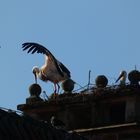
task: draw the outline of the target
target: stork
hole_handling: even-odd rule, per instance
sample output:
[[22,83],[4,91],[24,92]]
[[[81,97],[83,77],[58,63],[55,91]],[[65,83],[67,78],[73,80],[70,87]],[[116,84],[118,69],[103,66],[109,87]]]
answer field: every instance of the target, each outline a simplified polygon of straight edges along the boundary
[[37,84],[37,78],[38,78],[45,82],[49,81],[53,83],[54,85],[54,93],[56,93],[58,89],[58,93],[59,91],[59,87],[60,89],[59,82],[63,82],[62,81],[70,78],[71,77],[70,72],[61,62],[57,60],[49,50],[43,46],[37,43],[29,42],[27,42],[22,44],[23,51],[28,50],[27,53],[33,53],[31,54],[38,53],[44,54],[45,58],[45,62],[43,66],[39,68],[36,66],[33,67],[32,71],[35,77],[35,81]]
[[125,85],[126,80],[127,76],[127,72],[123,70],[124,71],[121,71],[119,76],[117,80],[116,79],[116,84],[120,79],[120,85]]
[[50,121],[52,126],[56,128],[64,128],[65,125],[64,122],[56,118],[56,116],[52,116]]

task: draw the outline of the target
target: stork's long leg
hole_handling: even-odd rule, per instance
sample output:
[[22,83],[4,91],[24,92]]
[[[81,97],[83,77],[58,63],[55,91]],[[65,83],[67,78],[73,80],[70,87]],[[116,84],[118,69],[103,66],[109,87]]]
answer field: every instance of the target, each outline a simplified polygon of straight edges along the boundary
[[54,93],[56,93],[56,84],[54,82]]
[[58,83],[55,83],[54,86],[54,93],[59,93],[60,87]]
[[59,94],[60,87],[58,83],[57,82],[58,91],[57,91]]
[[54,83],[54,94],[53,95],[55,96],[53,96],[55,100],[57,97],[58,93],[56,93],[57,91],[57,89],[56,85],[58,84]]

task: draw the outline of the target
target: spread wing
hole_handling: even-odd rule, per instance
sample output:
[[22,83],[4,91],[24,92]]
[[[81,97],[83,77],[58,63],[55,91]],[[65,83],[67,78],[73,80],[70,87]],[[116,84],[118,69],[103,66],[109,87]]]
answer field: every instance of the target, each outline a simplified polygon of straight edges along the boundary
[[25,43],[22,44],[23,51],[28,50],[27,53],[32,53],[32,54],[36,53],[40,53],[46,55],[51,58],[51,59],[54,63],[57,69],[61,76],[64,76],[63,72],[65,72],[70,78],[70,71],[60,62],[56,59],[48,49],[41,45],[37,43],[29,42]]
[[58,64],[61,70],[62,71],[66,73],[69,78],[71,77],[70,72],[64,65],[65,64],[60,63],[62,62],[57,61]]
[[22,46],[24,52],[24,50],[28,50],[27,53],[30,53],[30,51],[33,55],[36,51],[36,53],[41,53],[46,55],[49,56],[53,57],[54,60],[55,58],[49,50],[43,46],[37,43],[27,42],[28,43],[23,43]]

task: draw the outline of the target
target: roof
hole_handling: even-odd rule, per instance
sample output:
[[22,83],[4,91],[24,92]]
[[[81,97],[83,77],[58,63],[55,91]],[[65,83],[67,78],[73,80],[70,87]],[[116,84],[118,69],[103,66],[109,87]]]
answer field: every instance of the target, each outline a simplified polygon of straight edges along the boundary
[[59,129],[57,129],[48,124],[47,122],[41,121],[36,120],[26,115],[20,115],[15,112],[11,111],[5,111],[1,109],[0,110],[0,139],[5,140],[16,140],[14,139],[23,140],[87,140],[74,132],[70,133],[67,132],[67,131]]

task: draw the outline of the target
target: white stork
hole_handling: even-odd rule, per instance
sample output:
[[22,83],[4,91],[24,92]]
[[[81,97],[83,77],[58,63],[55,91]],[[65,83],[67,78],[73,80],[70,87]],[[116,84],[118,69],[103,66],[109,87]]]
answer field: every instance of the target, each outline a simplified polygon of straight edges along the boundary
[[125,85],[126,80],[127,76],[127,72],[123,70],[124,71],[121,71],[119,76],[117,80],[116,81],[117,83],[120,79],[120,85]]
[[54,93],[58,92],[57,91],[57,89],[56,84],[58,87],[58,91],[59,93],[59,88],[60,88],[58,83],[62,81],[70,78],[71,76],[70,77],[70,72],[61,62],[56,59],[48,49],[41,45],[36,43],[29,42],[22,44],[23,52],[24,50],[28,50],[27,53],[30,53],[30,51],[33,55],[36,51],[36,53],[40,53],[45,55],[45,61],[44,65],[40,68],[39,68],[35,66],[33,67],[32,71],[35,77],[36,84],[37,82],[37,78],[38,78],[44,81],[44,82],[51,81],[54,85]]

